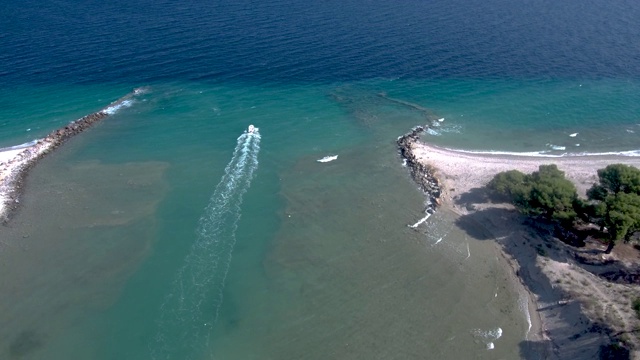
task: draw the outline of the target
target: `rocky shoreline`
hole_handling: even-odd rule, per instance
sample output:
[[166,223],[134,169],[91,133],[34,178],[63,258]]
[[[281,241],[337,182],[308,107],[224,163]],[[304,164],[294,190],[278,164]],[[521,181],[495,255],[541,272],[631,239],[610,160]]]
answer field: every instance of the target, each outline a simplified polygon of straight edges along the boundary
[[[605,246],[595,239],[587,238],[584,245],[577,247],[558,240],[555,231],[543,227],[516,212],[512,205],[493,200],[483,190],[488,182],[499,172],[516,169],[527,174],[536,171],[541,164],[555,164],[576,185],[579,195],[583,196],[596,179],[597,170],[615,162],[640,167],[640,157],[607,155],[591,156],[570,156],[553,158],[510,155],[477,154],[437,147],[420,141],[420,135],[429,128],[419,126],[397,139],[399,152],[409,169],[412,177],[427,196],[427,213],[432,214],[440,205],[450,209],[460,217],[455,223],[472,237],[480,236],[481,240],[493,240],[512,272],[516,286],[522,286],[528,295],[532,328],[521,344],[525,358],[558,359],[596,358],[640,359],[640,339],[636,334],[640,321],[630,302],[640,298],[638,283],[638,264],[640,256],[630,244],[619,244],[610,255],[603,254]],[[420,226],[422,220],[410,227]]]
[[413,150],[413,145],[420,140],[420,136],[426,129],[422,126],[416,126],[408,133],[398,138],[396,142],[399,150],[400,155],[409,169],[412,178],[424,193],[427,197],[425,213],[429,214],[433,214],[437,208],[441,203],[441,197],[443,192],[442,183],[435,175],[436,169],[430,165],[420,161]]
[[88,129],[116,112],[119,108],[131,106],[134,97],[147,92],[148,88],[136,88],[130,93],[122,97],[100,110],[82,117],[61,128],[53,131],[43,138],[35,141],[33,145],[27,147],[5,161],[0,161],[0,221],[5,223],[9,220],[19,207],[19,199],[22,194],[26,177],[30,169],[41,159],[72,137]]

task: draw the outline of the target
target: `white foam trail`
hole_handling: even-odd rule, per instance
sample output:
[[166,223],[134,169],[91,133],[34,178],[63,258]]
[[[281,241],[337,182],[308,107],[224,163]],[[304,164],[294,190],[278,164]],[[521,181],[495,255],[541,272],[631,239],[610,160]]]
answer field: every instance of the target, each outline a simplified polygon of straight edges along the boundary
[[261,138],[258,132],[248,134],[244,133],[239,137],[231,160],[225,169],[225,173],[217,185],[208,205],[199,221],[196,239],[185,259],[183,267],[179,270],[168,294],[162,304],[156,337],[151,345],[152,359],[187,359],[200,358],[207,345],[211,330],[217,321],[220,307],[223,301],[223,292],[236,241],[235,234],[241,213],[242,197],[249,187],[255,171],[258,167],[258,156]]
[[437,131],[431,128],[427,128],[426,131],[429,135],[435,136],[439,136],[441,135],[440,132]]
[[470,249],[469,242],[466,243],[467,247],[467,253],[468,253],[466,258],[465,259],[465,260],[470,258],[471,254],[470,253]]
[[443,133],[458,133],[458,134],[462,132],[462,126],[458,124],[450,124],[446,126],[441,126],[442,123],[435,123],[438,127],[438,131],[440,135]]
[[125,100],[115,105],[110,106],[106,108],[101,111],[102,112],[109,115],[112,115],[118,112],[120,109],[130,107],[133,105],[133,100]]
[[486,151],[464,150],[459,149],[443,148],[448,151],[460,153],[474,154],[495,155],[520,156],[525,157],[548,157],[552,158],[590,156],[619,156],[640,157],[640,149],[634,150],[614,152],[608,152],[590,153],[586,152],[576,153],[550,154],[545,151],[535,152],[518,152],[496,151],[490,150]]
[[338,157],[338,155],[333,155],[335,156],[326,156],[321,159],[318,159],[317,162],[319,162],[324,163],[333,161],[337,159]]
[[3,148],[0,148],[0,152],[20,149],[30,147],[37,144],[40,139],[38,139],[25,143],[21,144]]
[[433,244],[436,245],[442,241],[443,237],[441,237]]
[[149,87],[140,87],[135,89],[134,90],[134,95],[139,95],[148,93],[150,89]]
[[426,221],[431,215],[429,212],[427,215],[414,224],[413,225],[409,225],[409,227],[414,228],[415,228]]
[[559,150],[561,151],[566,150],[566,147],[564,146],[562,146],[550,144],[547,145],[553,150]]
[[497,151],[491,150],[485,151],[467,150],[444,148],[446,150],[454,152],[471,154],[492,155],[502,155],[513,156],[536,157],[561,157],[564,155],[556,154],[547,154],[546,151],[532,152],[519,152]]

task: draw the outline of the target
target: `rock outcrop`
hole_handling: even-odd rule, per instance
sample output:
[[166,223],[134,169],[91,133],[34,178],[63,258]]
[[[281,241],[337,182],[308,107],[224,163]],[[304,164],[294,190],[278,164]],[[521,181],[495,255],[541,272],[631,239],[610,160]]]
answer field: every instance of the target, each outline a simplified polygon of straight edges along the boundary
[[436,176],[436,170],[431,166],[422,163],[418,160],[413,152],[413,143],[420,141],[420,135],[425,131],[425,127],[418,126],[413,128],[410,132],[398,138],[397,143],[400,155],[405,162],[406,166],[410,169],[410,173],[413,179],[427,196],[426,213],[433,213],[441,203],[442,189],[441,183]]
[[7,161],[0,163],[0,201],[4,201],[0,206],[0,221],[6,222],[19,206],[19,198],[24,187],[24,181],[29,171],[38,161],[70,138],[84,131],[113,114],[120,108],[130,106],[134,97],[146,92],[147,88],[136,88],[134,91],[115,101],[99,111],[92,113],[72,122],[61,128],[54,130],[45,137],[36,141],[34,145],[25,147],[26,148]]

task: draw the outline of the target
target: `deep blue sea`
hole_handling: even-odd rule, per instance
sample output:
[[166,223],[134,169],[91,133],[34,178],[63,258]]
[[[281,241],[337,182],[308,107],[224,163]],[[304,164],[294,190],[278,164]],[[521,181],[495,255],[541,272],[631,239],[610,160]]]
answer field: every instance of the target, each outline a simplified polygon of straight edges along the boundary
[[[486,152],[521,152],[550,154],[640,152],[640,4],[636,1],[554,0],[310,1],[293,0],[251,1],[39,1],[0,3],[0,148],[32,141],[69,122],[101,109],[139,86],[149,89],[96,127],[76,137],[42,161],[30,172],[19,212],[0,232],[0,359],[487,359],[538,358],[529,343],[526,298],[512,282],[493,244],[475,239],[455,226],[455,214],[438,213],[416,230],[406,227],[423,217],[424,200],[397,154],[394,140],[417,124],[440,123],[424,139],[445,147]],[[259,128],[257,134],[244,133],[250,123]],[[316,160],[337,155],[336,161],[321,163]]]

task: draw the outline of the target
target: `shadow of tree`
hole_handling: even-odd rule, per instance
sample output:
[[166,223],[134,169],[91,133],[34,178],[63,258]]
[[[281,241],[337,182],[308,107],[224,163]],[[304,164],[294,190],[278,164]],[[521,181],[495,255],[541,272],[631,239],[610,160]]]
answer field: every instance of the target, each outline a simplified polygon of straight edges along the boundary
[[456,205],[464,207],[471,206],[471,204],[486,203],[507,203],[511,200],[505,196],[489,190],[485,187],[479,187],[477,188],[473,188],[468,191],[464,193],[456,194],[454,197],[454,202]]
[[[538,359],[545,358],[545,354],[552,352],[560,359],[594,358],[594,354],[598,354],[604,346],[605,340],[613,338],[613,331],[608,325],[594,322],[583,315],[580,304],[574,301],[568,303],[565,299],[571,298],[571,294],[566,293],[552,282],[536,263],[538,257],[543,256],[560,263],[571,263],[582,267],[586,270],[597,275],[592,269],[576,261],[572,251],[566,251],[570,247],[554,238],[557,233],[555,224],[542,220],[532,220],[512,209],[490,207],[458,217],[455,224],[470,236],[481,241],[492,240],[496,241],[508,255],[517,261],[519,268],[516,273],[526,285],[530,292],[536,295],[537,301],[542,307],[536,310],[542,316],[544,312],[553,311],[553,325],[542,332],[554,341],[525,341],[521,343],[521,356],[526,359]],[[476,199],[478,194],[469,196]],[[624,264],[616,263],[620,267]]]
[[461,194],[458,194],[455,198],[454,202],[458,205],[462,205],[462,206],[473,203],[482,203],[486,202],[490,200],[491,194],[486,188],[474,188],[469,191]]
[[540,360],[547,359],[552,351],[552,345],[551,341],[547,340],[539,341],[532,341],[526,340],[519,343],[519,350],[521,359],[530,360]]
[[631,359],[630,351],[626,348],[615,343],[604,346],[599,349],[599,353],[598,355],[600,360],[626,360]]
[[[522,341],[519,345],[521,358],[527,360],[540,360],[548,358],[551,352],[553,352],[553,345],[550,340],[536,341],[530,341]],[[629,350],[615,343],[600,346],[591,358],[602,360],[628,360],[632,358]],[[580,357],[571,357],[581,355],[579,354],[568,354],[567,351],[571,351],[571,349],[562,348],[563,357],[569,359],[580,359]]]
[[[575,235],[569,236],[555,223],[542,219],[535,219],[519,214],[514,210],[491,207],[462,216],[457,219],[456,224],[470,236],[479,240],[489,240],[507,238],[516,235],[508,228],[513,228],[514,223],[527,230],[521,230],[517,237],[530,238],[537,238],[545,245],[535,248],[539,255],[546,256],[554,260],[563,262],[572,261],[586,271],[616,283],[625,284],[640,284],[640,266],[628,264],[615,258],[602,258],[603,250],[591,248],[584,248],[586,236],[593,231],[586,231],[584,235]],[[560,246],[561,243],[570,246],[571,252],[552,252],[545,249]],[[513,246],[517,247],[517,243],[502,241],[502,245],[506,251],[514,250]],[[501,223],[496,223],[496,219],[510,219]],[[523,243],[521,239],[520,244],[525,245],[527,241]]]

